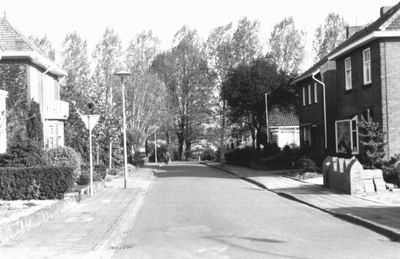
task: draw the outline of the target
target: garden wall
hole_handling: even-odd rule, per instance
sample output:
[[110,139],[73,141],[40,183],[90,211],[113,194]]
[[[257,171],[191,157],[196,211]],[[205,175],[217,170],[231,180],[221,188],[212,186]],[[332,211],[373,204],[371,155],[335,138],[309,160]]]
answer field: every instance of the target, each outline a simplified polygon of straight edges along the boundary
[[363,194],[374,193],[386,189],[381,170],[380,169],[368,170],[364,170],[362,165],[355,157],[348,159],[328,156],[324,161],[323,166],[323,172],[324,186],[341,190],[349,194]]

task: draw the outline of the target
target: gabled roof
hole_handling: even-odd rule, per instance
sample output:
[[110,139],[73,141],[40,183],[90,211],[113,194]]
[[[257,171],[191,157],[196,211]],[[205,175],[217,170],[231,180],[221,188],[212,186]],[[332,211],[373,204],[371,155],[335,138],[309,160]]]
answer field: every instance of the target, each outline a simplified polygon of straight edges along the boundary
[[6,18],[0,18],[0,59],[27,59],[45,70],[49,70],[49,72],[57,76],[67,76],[67,72],[59,67],[52,61],[44,56],[43,54],[37,46],[10,24]]
[[299,124],[299,120],[297,115],[293,112],[286,112],[276,108],[272,110],[269,113],[268,122],[269,120],[269,126],[273,127],[276,126],[298,126]]
[[291,83],[294,84],[307,78],[311,76],[315,73],[318,73],[320,68],[327,62],[330,60],[333,60],[342,55],[347,53],[353,49],[361,45],[380,37],[400,37],[400,2],[392,7],[373,23],[355,33],[327,55],[298,77]]
[[319,72],[319,70],[328,60],[327,56],[326,56],[323,58],[306,71],[292,81],[291,84],[294,84],[298,82],[303,80],[304,79],[309,77],[313,75],[312,74]]

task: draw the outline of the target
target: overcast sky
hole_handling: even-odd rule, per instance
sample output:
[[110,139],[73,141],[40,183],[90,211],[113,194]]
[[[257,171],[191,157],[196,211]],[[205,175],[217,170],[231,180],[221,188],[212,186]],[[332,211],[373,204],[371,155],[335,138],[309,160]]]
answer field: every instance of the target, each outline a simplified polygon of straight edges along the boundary
[[306,29],[311,42],[316,27],[323,22],[329,12],[335,12],[341,15],[351,25],[361,25],[376,20],[379,16],[380,7],[398,4],[396,0],[376,0],[372,1],[360,0],[338,0],[334,1],[314,0],[221,0],[140,0],[49,0],[2,0],[0,4],[0,18],[6,12],[7,19],[26,36],[33,35],[42,36],[47,35],[56,49],[60,49],[61,43],[68,32],[77,31],[80,36],[88,40],[89,49],[93,49],[101,38],[107,27],[113,28],[119,35],[125,45],[137,34],[145,30],[152,30],[154,35],[160,38],[164,47],[169,47],[175,33],[185,24],[193,29],[197,29],[205,40],[212,28],[234,22],[245,16],[252,20],[258,19],[261,23],[261,36],[264,41],[268,38],[274,25],[290,15],[294,17],[297,27]]

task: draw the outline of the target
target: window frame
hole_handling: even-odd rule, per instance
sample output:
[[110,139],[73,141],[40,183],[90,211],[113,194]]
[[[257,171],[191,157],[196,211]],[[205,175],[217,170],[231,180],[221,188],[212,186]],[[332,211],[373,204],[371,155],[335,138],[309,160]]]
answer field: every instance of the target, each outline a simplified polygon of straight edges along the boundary
[[308,104],[311,105],[312,104],[311,91],[311,85],[308,85]]
[[352,88],[352,72],[351,57],[347,57],[344,62],[345,72],[345,90],[351,90]]
[[306,106],[306,98],[305,93],[306,95],[305,90],[305,86],[302,87],[303,99],[303,106]]
[[351,155],[355,155],[359,154],[360,149],[359,140],[358,119],[357,115],[352,118],[353,119],[339,120],[335,121],[335,135],[336,153],[346,153],[346,151],[339,150],[339,137],[338,124],[348,123],[348,132],[342,132],[341,135],[346,134],[347,134],[347,138],[349,139],[349,143],[345,143],[351,146]]
[[317,104],[318,102],[318,95],[317,88],[317,84],[315,81],[314,86],[314,103]]
[[307,143],[305,142],[308,141],[308,146],[311,146],[312,142],[311,144],[311,127],[309,126],[304,126],[303,129],[303,143]]
[[[370,48],[366,48],[368,49],[363,50],[363,81],[364,85],[370,84],[372,82],[371,75],[372,75],[371,70],[371,53]],[[368,57],[369,59],[367,60],[366,58]],[[368,52],[368,56],[367,54]]]

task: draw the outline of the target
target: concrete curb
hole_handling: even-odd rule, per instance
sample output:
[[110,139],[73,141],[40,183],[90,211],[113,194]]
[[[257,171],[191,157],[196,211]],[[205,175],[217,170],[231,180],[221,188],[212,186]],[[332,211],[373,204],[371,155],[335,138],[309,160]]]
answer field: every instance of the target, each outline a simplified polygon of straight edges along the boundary
[[[76,203],[90,195],[90,186],[87,186],[79,192],[73,193],[66,193],[63,200],[60,200],[55,203],[48,206],[44,207],[37,211],[33,213],[26,216],[21,217],[9,223],[0,226],[0,243],[6,242],[20,234],[47,221],[52,218],[56,215],[64,211],[69,208],[73,207]],[[104,188],[104,182],[94,182],[93,189],[94,193],[100,189]]]
[[64,200],[61,200],[49,206],[47,206],[29,215],[20,218],[10,223],[0,226],[0,243],[5,242],[15,237],[21,233],[39,225],[47,221],[59,213],[73,206],[75,202],[68,201]]
[[277,194],[282,197],[296,201],[327,213],[342,219],[364,227],[369,229],[389,238],[390,239],[397,242],[400,241],[400,233],[394,231],[387,227],[351,214],[344,214],[336,213],[326,209],[324,209],[315,205],[302,200],[289,193],[283,192],[278,192],[268,188],[264,185],[258,182],[248,178],[241,176],[226,169],[219,167],[215,167],[206,163],[202,163],[210,167],[221,170],[227,173],[237,177],[240,179],[255,185],[261,188]]

